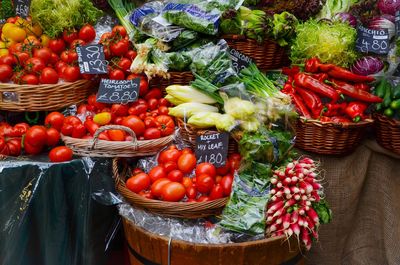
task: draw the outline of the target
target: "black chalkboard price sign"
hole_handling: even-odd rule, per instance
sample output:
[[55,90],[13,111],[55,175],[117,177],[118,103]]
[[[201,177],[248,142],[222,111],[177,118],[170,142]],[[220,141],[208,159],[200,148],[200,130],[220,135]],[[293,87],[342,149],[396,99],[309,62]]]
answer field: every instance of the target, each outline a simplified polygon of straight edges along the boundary
[[15,0],[14,3],[15,11],[16,15],[21,17],[26,18],[29,14],[31,1],[29,0]]
[[232,64],[235,71],[238,73],[242,70],[248,67],[253,61],[249,56],[243,54],[236,50],[232,48],[230,48],[229,51],[230,56],[232,60]]
[[102,44],[94,44],[96,45],[77,46],[76,50],[78,55],[78,61],[81,74],[104,74],[108,72],[107,69],[108,63],[105,59],[104,50]]
[[198,163],[208,162],[215,165],[217,167],[223,166],[225,165],[228,152],[229,137],[229,133],[209,132],[204,134],[196,136],[196,145],[195,152]]
[[115,103],[120,103],[124,104],[136,101],[139,95],[140,78],[129,80],[119,80],[101,79],[99,89],[97,94],[96,101],[104,103],[114,104]]
[[383,29],[377,30],[366,28],[360,25],[357,29],[357,33],[356,48],[359,51],[363,53],[372,53],[384,55],[389,53],[389,33],[388,29]]

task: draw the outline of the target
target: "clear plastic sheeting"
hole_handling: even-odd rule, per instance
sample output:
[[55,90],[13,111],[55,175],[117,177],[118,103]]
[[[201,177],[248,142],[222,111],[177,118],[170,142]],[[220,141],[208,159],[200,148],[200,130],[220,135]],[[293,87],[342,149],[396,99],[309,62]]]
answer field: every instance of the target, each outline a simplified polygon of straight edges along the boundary
[[199,219],[191,220],[185,219],[171,218],[159,216],[143,210],[135,208],[126,203],[123,203],[118,206],[120,215],[130,221],[134,224],[150,232],[170,238],[196,243],[217,244],[240,242],[250,241],[262,239],[264,235],[250,236],[243,234],[226,231],[216,223],[215,225],[212,221],[216,221],[218,220]]
[[83,158],[63,163],[49,163],[47,155],[37,157],[28,157],[8,158],[0,162],[0,264],[9,265],[74,265],[82,264],[89,265],[93,264],[98,265],[105,264],[106,260],[107,247],[111,240],[110,231],[115,230],[115,224],[118,217],[116,207],[112,205],[118,202],[114,194],[114,184],[111,171],[111,160]]

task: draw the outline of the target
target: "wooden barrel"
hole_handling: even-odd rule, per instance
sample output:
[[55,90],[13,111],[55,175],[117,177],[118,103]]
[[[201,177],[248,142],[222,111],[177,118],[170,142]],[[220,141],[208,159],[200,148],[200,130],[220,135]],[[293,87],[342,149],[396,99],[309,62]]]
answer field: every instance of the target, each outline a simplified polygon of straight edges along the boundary
[[292,237],[288,242],[285,237],[273,238],[242,243],[226,244],[197,244],[178,240],[174,240],[148,232],[132,223],[124,218],[122,218],[126,238],[129,250],[129,256],[131,265],[304,265],[304,259],[301,253],[296,240]]

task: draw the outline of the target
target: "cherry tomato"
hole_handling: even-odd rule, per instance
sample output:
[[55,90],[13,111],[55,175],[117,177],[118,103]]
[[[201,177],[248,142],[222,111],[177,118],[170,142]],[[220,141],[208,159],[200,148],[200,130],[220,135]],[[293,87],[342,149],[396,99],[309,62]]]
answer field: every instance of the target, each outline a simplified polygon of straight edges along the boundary
[[178,168],[176,162],[170,161],[169,161],[165,163],[164,166],[165,171],[167,174],[172,171]]
[[116,129],[117,130],[111,129],[113,130],[108,130],[107,133],[111,141],[124,141],[126,136],[126,135],[125,131]]
[[202,175],[197,176],[196,185],[198,191],[202,193],[209,193],[213,187],[214,185],[214,178],[206,174],[202,174]]
[[127,32],[125,28],[124,27],[120,25],[115,25],[117,26],[114,26],[112,30],[112,34],[115,36],[120,36],[124,38],[126,35],[127,37]]
[[150,185],[150,178],[147,174],[143,173],[139,173],[129,178],[126,182],[126,187],[133,192],[138,193],[143,190],[146,190]]
[[216,184],[212,189],[209,196],[211,200],[214,200],[219,199],[224,197],[224,194],[222,186],[220,184]]
[[36,85],[40,84],[39,83],[39,79],[36,75],[32,74],[25,74],[27,75],[23,75],[20,81],[21,84]]
[[52,112],[48,114],[45,119],[45,125],[54,128],[59,131],[60,131],[64,122],[65,117],[62,113],[58,112]]
[[45,47],[38,49],[34,49],[33,56],[34,57],[42,59],[45,64],[47,64],[51,58],[52,50],[46,47]]
[[58,61],[59,63],[60,59],[58,55],[56,53],[53,52],[52,51],[51,56],[48,63],[52,65],[55,65]]
[[142,136],[145,131],[145,125],[143,121],[138,117],[133,115],[128,115],[130,116],[125,117],[122,122],[122,125],[127,127],[134,131],[137,137],[140,136]]
[[11,66],[7,64],[1,64],[0,67],[0,81],[3,82],[7,81],[11,78],[13,74],[13,70]]
[[75,50],[77,46],[84,46],[86,44],[85,41],[84,41],[80,39],[75,39],[70,45],[70,49],[74,50],[74,48]]
[[193,183],[191,178],[189,177],[183,177],[182,182],[182,184],[186,187],[184,188],[188,188],[194,185],[193,184]]
[[100,140],[109,141],[110,141],[110,139],[107,133],[105,132],[101,132],[99,135],[98,139]]
[[93,26],[89,24],[85,24],[79,31],[79,35],[78,33],[79,38],[88,43],[94,40],[96,36],[96,32]]
[[154,128],[158,127],[158,125],[153,117],[146,117],[144,120],[144,122],[147,130],[149,128]]
[[8,55],[4,55],[0,57],[0,65],[5,64],[10,65],[8,66],[13,66],[17,63],[16,59],[13,55],[9,54]]
[[69,148],[65,146],[60,146],[52,149],[49,153],[49,157],[51,162],[62,162],[69,161],[71,160],[73,155],[73,151]]
[[157,139],[161,137],[161,131],[159,129],[155,128],[147,128],[144,133],[144,136],[145,140]]
[[161,178],[166,178],[167,176],[166,172],[165,171],[164,167],[160,166],[156,166],[150,170],[149,175],[152,183],[153,183],[157,180]]
[[197,202],[205,202],[210,201],[210,198],[206,196],[200,196],[197,200]]
[[66,47],[65,43],[63,39],[59,38],[60,39],[51,39],[49,42],[48,46],[54,53],[59,54],[63,51],[64,51]]
[[169,179],[165,178],[158,178],[151,186],[151,193],[156,197],[161,197],[162,192],[163,188],[166,184],[172,182]]
[[186,190],[186,195],[188,198],[189,199],[195,199],[197,196],[197,192],[196,188],[191,186],[192,187],[187,187]]
[[72,61],[70,61],[69,54],[70,51],[63,51],[62,53],[61,51],[60,59],[64,62],[70,64],[68,63],[72,63]]
[[201,174],[206,174],[214,178],[216,175],[216,169],[214,165],[210,163],[204,162],[205,163],[201,163],[196,166],[196,171],[195,169],[196,176],[203,175]]
[[137,55],[136,51],[132,50],[128,50],[128,51],[124,56],[124,57],[129,59],[133,61]]
[[125,79],[125,75],[123,71],[119,69],[112,69],[109,73],[109,78],[112,80],[123,80]]
[[54,128],[48,128],[46,132],[47,133],[47,137],[46,146],[51,147],[56,146],[59,142],[61,137],[59,131],[58,131]]
[[110,49],[113,55],[114,54],[116,56],[122,56],[128,52],[129,48],[129,41],[123,39],[119,41],[110,45]]
[[32,58],[27,59],[25,63],[25,70],[29,73],[38,73],[43,70],[46,66],[46,65],[44,62],[41,58],[32,57]]
[[[30,55],[26,52],[16,52],[14,55],[16,59],[18,64],[22,66],[25,66],[27,64],[27,60],[30,59]],[[31,59],[33,59],[32,57]]]
[[39,79],[41,84],[54,84],[58,83],[59,78],[58,73],[54,69],[50,67],[47,67],[42,70],[42,71]]
[[59,75],[62,76],[62,74],[64,70],[68,65],[66,62],[62,61],[58,61],[55,65],[55,68]]
[[62,78],[67,82],[74,82],[78,80],[79,80],[80,76],[80,71],[78,66],[68,66],[66,67],[65,67],[62,73]]
[[162,164],[166,164],[168,162],[173,162],[177,163],[181,155],[181,151],[180,151],[176,149],[167,149],[169,150],[165,150],[161,151],[158,157],[158,163]]
[[104,32],[100,38],[99,43],[103,44],[107,46],[110,42],[112,38],[113,37],[111,32],[106,32],[105,34]]
[[79,35],[78,37],[78,32],[74,29],[70,30],[70,29],[68,30],[64,30],[63,35],[63,40],[68,43],[71,44],[74,40],[78,39]]
[[231,175],[227,175],[223,177],[220,183],[223,189],[224,196],[230,196],[231,190],[232,189],[233,177]]
[[78,56],[77,52],[73,51],[69,51],[68,56],[68,61],[71,63],[77,62],[78,58]]
[[174,170],[170,172],[169,172],[167,176],[171,181],[180,182],[183,180],[184,174],[179,170]]
[[127,70],[128,72],[132,63],[132,61],[130,59],[126,58],[121,58],[118,63],[119,64],[117,64],[120,69],[126,72]]
[[154,89],[150,89],[150,90],[145,96],[145,100],[148,100],[153,98],[157,99],[161,99],[163,96],[163,94],[161,90],[157,88],[152,88]]
[[168,182],[170,183],[166,183],[162,188],[161,196],[162,200],[166,201],[175,202],[179,201],[183,199],[186,193],[185,187],[180,183],[176,182]]

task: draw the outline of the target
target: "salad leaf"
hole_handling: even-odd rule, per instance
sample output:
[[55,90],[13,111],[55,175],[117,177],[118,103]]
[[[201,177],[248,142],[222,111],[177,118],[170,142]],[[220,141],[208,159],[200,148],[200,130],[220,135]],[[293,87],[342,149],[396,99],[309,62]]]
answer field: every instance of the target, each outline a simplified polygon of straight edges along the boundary
[[326,200],[320,200],[320,201],[316,203],[312,203],[312,207],[317,213],[321,224],[326,224],[332,221],[332,212]]

